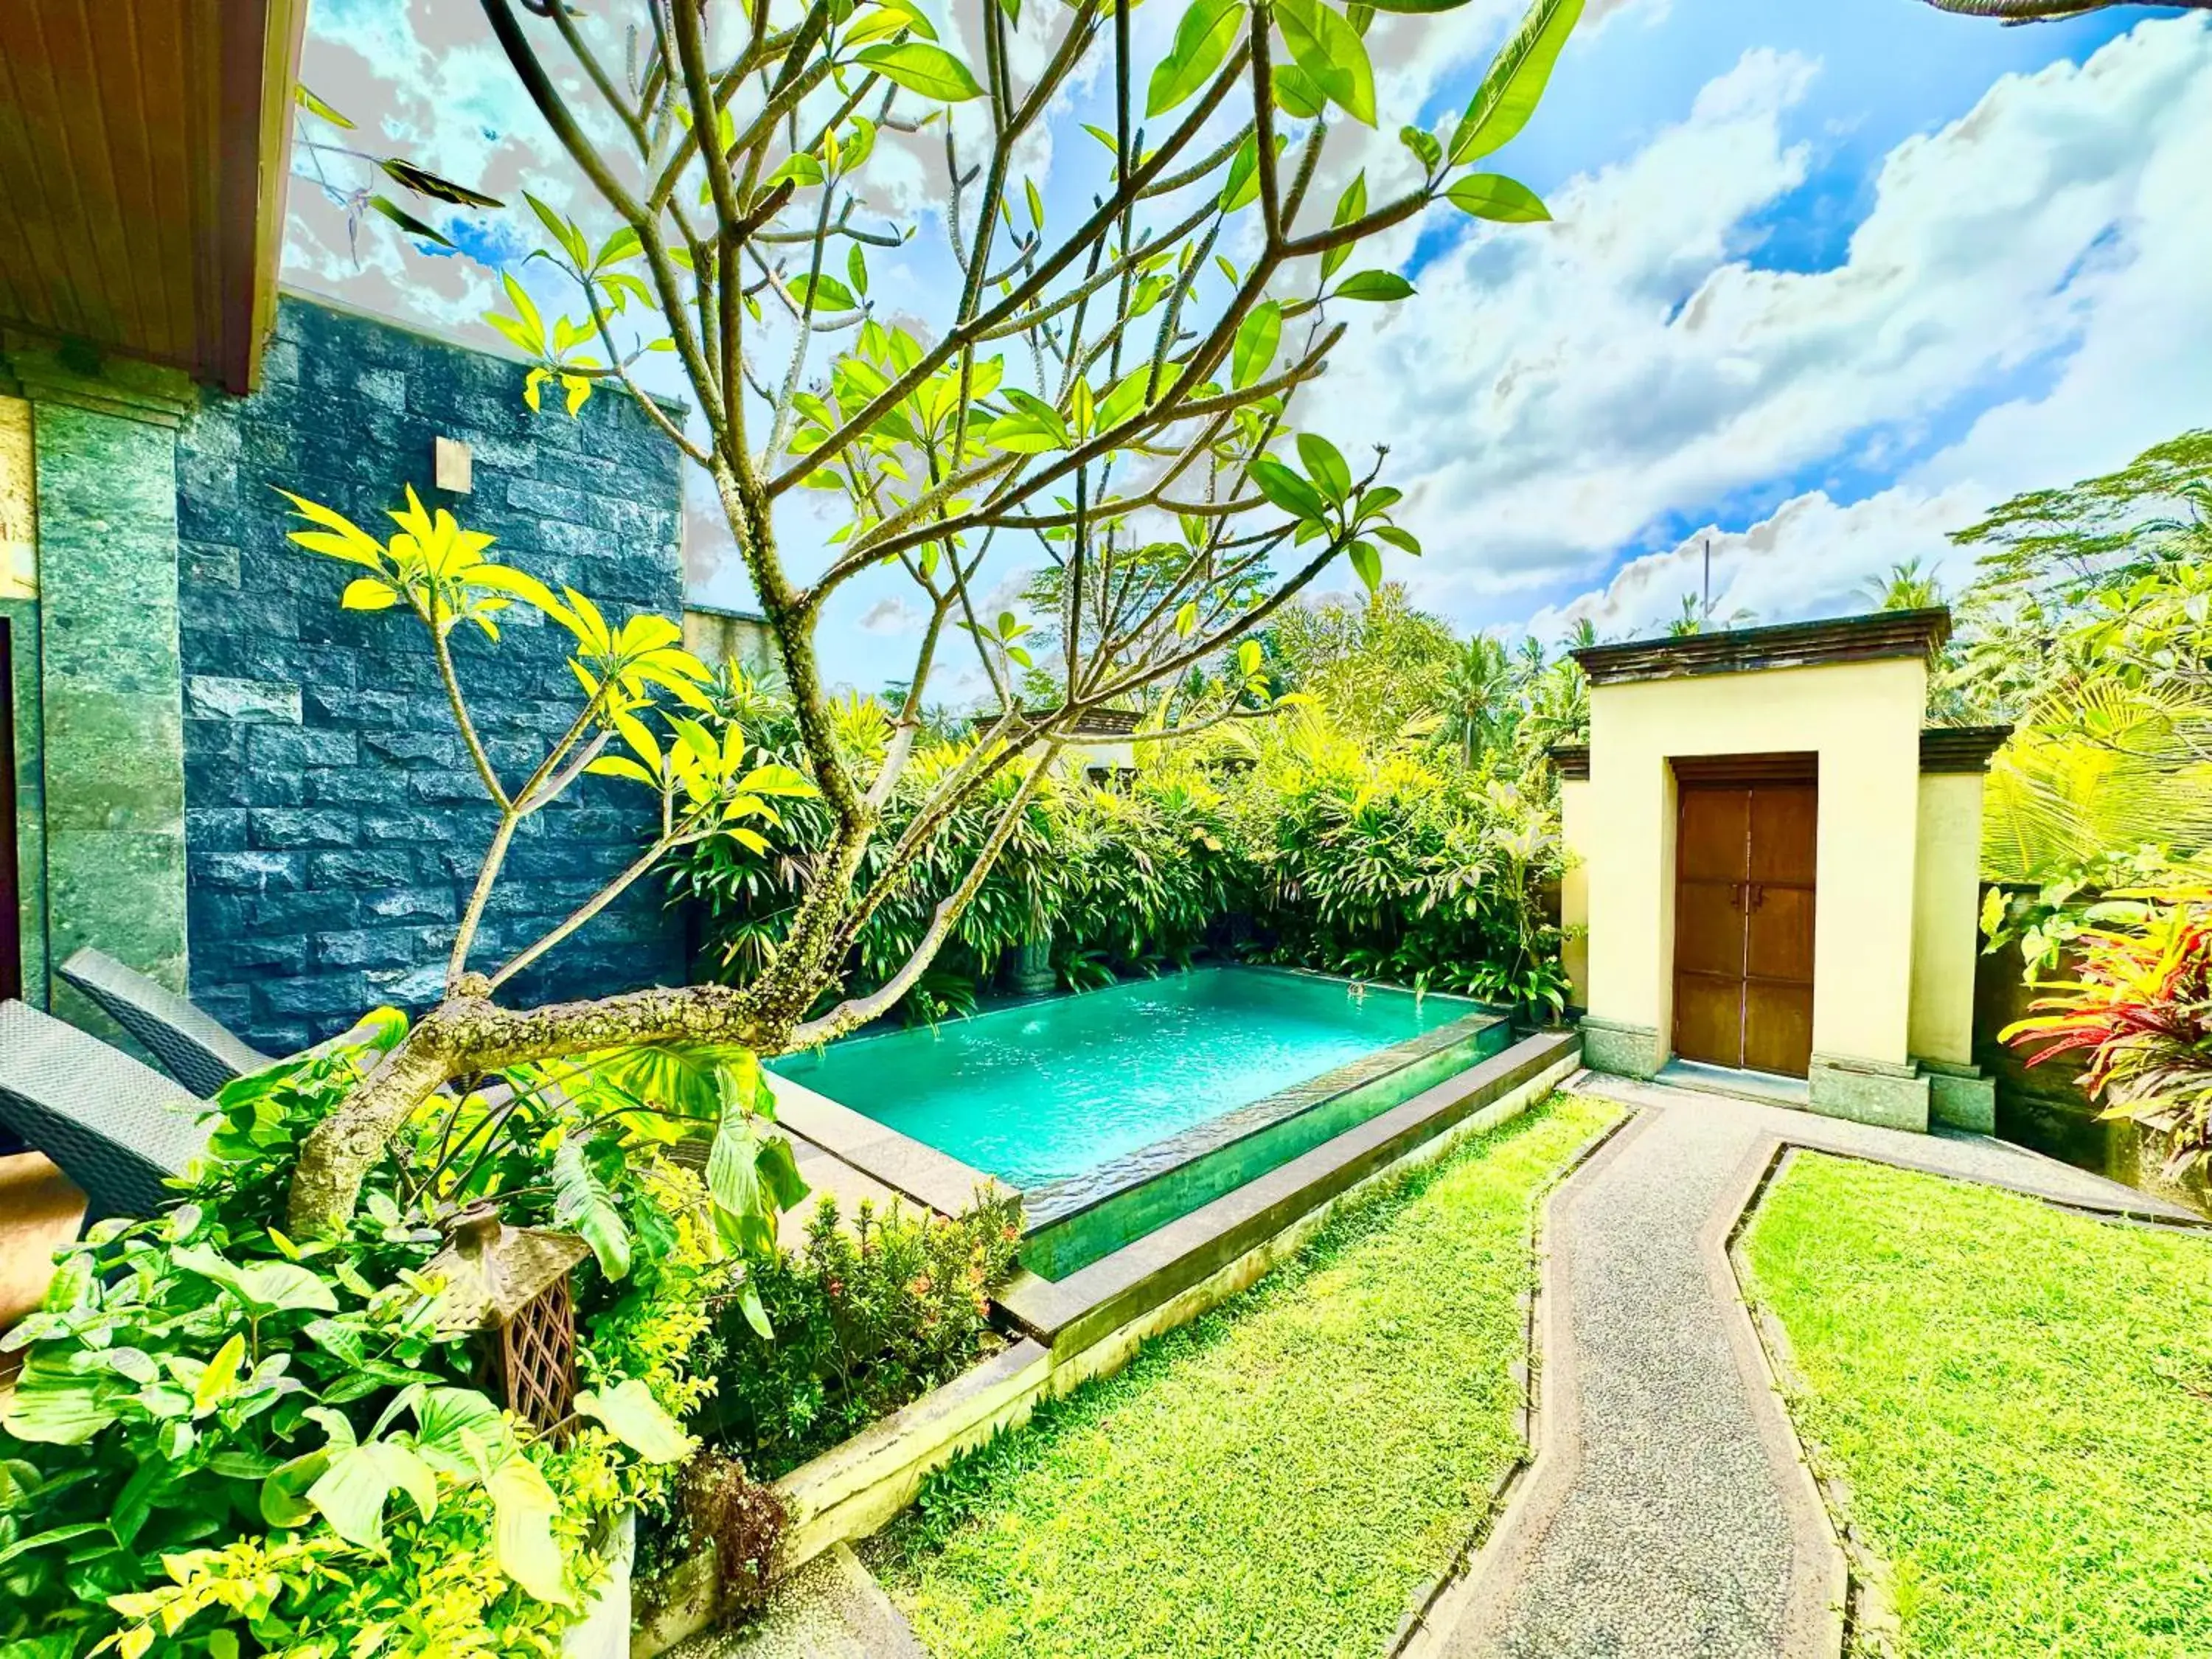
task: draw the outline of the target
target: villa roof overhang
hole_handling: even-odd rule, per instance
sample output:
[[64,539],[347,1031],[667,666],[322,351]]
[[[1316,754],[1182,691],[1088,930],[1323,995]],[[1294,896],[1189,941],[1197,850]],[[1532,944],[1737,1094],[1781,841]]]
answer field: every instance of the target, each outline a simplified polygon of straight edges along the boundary
[[1929,773],[1979,773],[1986,770],[1992,757],[2014,730],[2011,725],[1930,727],[1923,730],[1920,743],[1920,770]]
[[1584,647],[1571,653],[1593,685],[1890,659],[1931,659],[1951,634],[1949,609],[1941,606]]
[[177,368],[240,394],[252,389],[275,310],[294,94],[307,0],[8,0],[0,6],[0,324],[32,336]]

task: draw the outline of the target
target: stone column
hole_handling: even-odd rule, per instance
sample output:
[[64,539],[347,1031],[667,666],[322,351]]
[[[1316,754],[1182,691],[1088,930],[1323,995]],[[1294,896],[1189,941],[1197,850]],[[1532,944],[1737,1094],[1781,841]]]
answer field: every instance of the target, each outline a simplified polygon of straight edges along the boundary
[[[46,930],[51,964],[88,944],[180,992],[186,986],[185,830],[179,638],[176,427],[194,393],[182,376],[137,366],[88,375],[40,353],[15,351],[8,362],[32,404],[38,548],[38,665],[43,769]],[[92,1028],[112,1030],[88,1003],[54,985],[57,1010]]]

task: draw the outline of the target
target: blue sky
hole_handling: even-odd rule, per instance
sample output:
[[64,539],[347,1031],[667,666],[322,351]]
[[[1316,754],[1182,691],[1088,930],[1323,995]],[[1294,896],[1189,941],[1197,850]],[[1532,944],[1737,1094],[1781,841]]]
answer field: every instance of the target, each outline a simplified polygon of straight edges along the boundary
[[[1480,226],[1443,210],[1376,251],[1418,284],[1414,299],[1360,318],[1334,358],[1326,394],[1298,414],[1346,446],[1382,438],[1427,556],[1391,571],[1461,626],[1553,633],[1586,615],[1610,635],[1647,631],[1674,610],[1712,543],[1717,606],[1774,620],[1845,611],[1868,577],[1915,556],[1966,577],[1943,535],[2014,490],[2111,467],[2157,439],[2212,421],[2212,224],[2197,182],[2212,150],[2212,20],[2137,8],[2072,22],[2004,29],[1902,0],[1595,0],[1534,122],[1494,162],[1545,194],[1559,222],[1533,228]],[[392,146],[500,192],[563,191],[534,114],[519,100],[473,8],[415,0],[318,0],[302,77]],[[477,228],[464,257],[428,258],[391,235],[367,235],[356,265],[336,210],[308,184],[295,185],[287,273],[295,283],[474,338],[501,259],[526,244],[510,225]],[[1518,8],[1511,0],[1474,0],[1438,21],[1383,18],[1370,38],[1387,128],[1457,110]],[[953,271],[934,215],[943,184],[901,157],[884,201],[918,216],[924,234],[878,268],[878,294],[926,316]],[[857,584],[826,618],[823,654],[833,675],[873,685],[915,618],[893,585]],[[1091,103],[1057,112],[1040,170],[1050,220],[1089,198]],[[690,548],[700,597],[743,605],[743,580],[702,513]],[[1154,0],[1139,26],[1162,39],[1178,11]],[[785,527],[794,547],[827,531],[825,520]],[[1389,158],[1374,145],[1357,156],[1379,178]]]

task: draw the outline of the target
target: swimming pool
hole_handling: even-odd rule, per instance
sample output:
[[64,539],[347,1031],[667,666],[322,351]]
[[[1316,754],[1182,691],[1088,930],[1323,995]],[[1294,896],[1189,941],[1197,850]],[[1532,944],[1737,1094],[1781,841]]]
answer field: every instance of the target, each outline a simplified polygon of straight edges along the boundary
[[1034,1270],[1056,1279],[1506,1046],[1510,1023],[1476,1003],[1271,968],[1214,967],[1010,1007],[929,1029],[864,1036],[773,1062],[778,1075],[1021,1190],[1031,1232],[1023,1258]]

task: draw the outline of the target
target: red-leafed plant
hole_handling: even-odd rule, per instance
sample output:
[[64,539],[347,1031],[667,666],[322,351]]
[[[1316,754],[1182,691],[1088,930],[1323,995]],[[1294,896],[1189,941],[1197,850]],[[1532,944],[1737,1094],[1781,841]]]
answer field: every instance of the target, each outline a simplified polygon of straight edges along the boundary
[[2108,1117],[2133,1119],[2167,1138],[2170,1173],[2212,1156],[2212,886],[2113,896],[2140,903],[2136,918],[2112,927],[2083,931],[2071,942],[2080,963],[2076,979],[2055,983],[2031,1006],[2037,1012],[2006,1029],[2001,1037],[2027,1053],[2033,1066],[2066,1054],[2087,1053],[2082,1086]]

